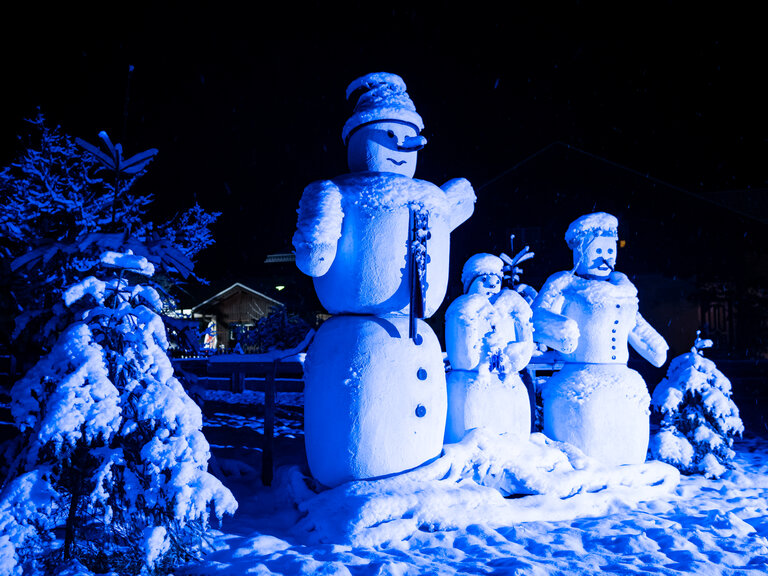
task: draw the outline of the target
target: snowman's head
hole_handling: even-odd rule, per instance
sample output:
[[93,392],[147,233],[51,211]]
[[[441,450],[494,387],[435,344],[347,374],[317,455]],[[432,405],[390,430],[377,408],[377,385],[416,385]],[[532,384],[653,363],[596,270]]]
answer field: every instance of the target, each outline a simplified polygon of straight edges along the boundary
[[606,279],[615,269],[617,253],[617,238],[618,220],[612,215],[600,212],[586,215],[579,218],[570,224],[565,236],[567,244],[573,251],[574,272],[584,277],[596,279]]
[[412,178],[416,170],[417,152],[426,144],[426,139],[419,135],[416,127],[408,123],[393,120],[389,121],[374,122],[360,127],[349,137],[348,146],[348,164],[351,171],[356,172],[362,171],[389,172],[401,174]]
[[503,271],[504,263],[500,258],[494,255],[486,253],[481,253],[474,255],[468,259],[463,268],[462,273],[462,282],[465,294],[477,294],[489,297],[499,293],[502,289]]
[[578,275],[594,279],[605,279],[615,270],[617,251],[617,239],[611,236],[595,236],[591,240],[587,240],[584,245],[574,251],[574,266]]
[[412,177],[415,173],[417,152],[426,144],[426,138],[418,134],[423,128],[423,122],[408,94],[403,79],[394,74],[382,72],[365,75],[355,80],[347,87],[347,100],[355,94],[360,94],[352,116],[346,121],[341,135],[348,148],[348,165],[353,172],[363,171],[392,172]]

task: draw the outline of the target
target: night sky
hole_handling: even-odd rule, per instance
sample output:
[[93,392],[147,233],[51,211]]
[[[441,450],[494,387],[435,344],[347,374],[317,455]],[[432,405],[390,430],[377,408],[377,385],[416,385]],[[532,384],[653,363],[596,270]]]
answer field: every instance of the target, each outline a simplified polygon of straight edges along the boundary
[[5,166],[20,149],[16,138],[39,107],[52,124],[94,143],[103,129],[130,154],[154,147],[161,152],[136,189],[157,195],[153,217],[162,220],[198,201],[205,209],[224,212],[214,232],[219,243],[200,256],[198,271],[212,280],[243,281],[261,274],[268,253],[289,251],[301,189],[311,181],[346,172],[346,155],[339,132],[355,103],[343,100],[347,83],[366,72],[385,71],[401,74],[424,122],[429,143],[420,156],[416,176],[439,184],[452,177],[465,176],[478,188],[523,159],[557,140],[688,190],[704,192],[766,187],[766,138],[764,78],[768,53],[757,13],[708,13],[669,3],[636,4],[634,8],[598,8],[592,3],[566,2],[535,11],[522,3],[508,3],[510,9],[426,9],[395,3],[341,6],[285,4],[255,10],[235,4],[140,3],[95,4],[90,8],[37,4],[3,17],[1,39],[4,56],[0,159]]

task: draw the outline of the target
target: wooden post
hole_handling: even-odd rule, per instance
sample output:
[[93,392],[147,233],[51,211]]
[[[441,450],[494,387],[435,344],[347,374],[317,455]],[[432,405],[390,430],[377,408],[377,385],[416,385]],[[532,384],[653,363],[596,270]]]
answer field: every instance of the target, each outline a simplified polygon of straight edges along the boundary
[[536,431],[537,416],[536,403],[536,370],[529,365],[520,371],[520,376],[523,383],[526,387],[528,392],[531,415],[531,428],[530,432],[532,433]]
[[273,363],[271,370],[267,370],[265,379],[264,390],[265,395],[264,420],[264,440],[262,456],[262,482],[264,486],[270,486],[273,478],[274,456],[274,438],[275,404],[276,380],[279,359],[276,359]]
[[232,392],[236,393],[240,393],[244,392],[245,388],[245,373],[243,367],[240,365],[235,365],[232,372],[231,381]]

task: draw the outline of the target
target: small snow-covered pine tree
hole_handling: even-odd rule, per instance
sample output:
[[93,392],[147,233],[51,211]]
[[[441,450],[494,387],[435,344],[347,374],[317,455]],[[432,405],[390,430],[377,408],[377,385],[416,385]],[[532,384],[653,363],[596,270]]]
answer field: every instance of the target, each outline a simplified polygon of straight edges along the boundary
[[[115,571],[121,574],[165,574],[173,564],[200,554],[211,510],[220,519],[238,506],[231,492],[206,470],[210,448],[202,432],[202,413],[173,375],[163,323],[153,309],[161,304],[156,289],[139,283],[131,286],[127,277],[151,276],[155,269],[145,258],[129,253],[106,252],[100,261],[113,272],[107,280],[88,277],[64,292],[65,303],[81,318],[64,331],[51,351],[12,389],[12,415],[21,432],[22,447],[0,497],[0,573],[29,574],[63,560],[76,559],[95,572]],[[56,544],[54,530],[63,528],[64,542]]]
[[718,477],[724,473],[735,455],[732,449],[734,437],[742,434],[744,429],[737,407],[731,398],[731,383],[717,368],[715,363],[703,356],[703,349],[712,346],[711,340],[702,340],[697,330],[697,339],[690,352],[680,355],[671,362],[666,376],[655,389],[650,408],[661,415],[661,429],[651,439],[650,446],[653,456],[676,467],[686,474],[702,473],[707,477]]

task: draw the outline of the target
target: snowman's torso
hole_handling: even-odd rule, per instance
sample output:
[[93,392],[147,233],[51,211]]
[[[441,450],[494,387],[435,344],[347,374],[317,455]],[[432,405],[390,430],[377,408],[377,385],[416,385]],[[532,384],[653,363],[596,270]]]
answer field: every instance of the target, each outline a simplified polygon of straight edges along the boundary
[[308,462],[314,476],[323,484],[332,487],[348,480],[373,478],[414,468],[441,453],[446,412],[446,380],[440,345],[435,335],[426,323],[418,321],[420,341],[418,345],[408,337],[408,317],[350,316],[334,316],[321,326],[308,353],[305,369],[305,439]]
[[570,354],[563,354],[565,362],[594,363],[609,363],[626,364],[628,360],[628,334],[635,327],[638,308],[637,290],[624,274],[613,273],[608,280],[591,280],[573,276],[570,282],[562,290],[563,303],[562,314],[576,321],[579,329],[578,347]]
[[570,276],[561,291],[562,299],[561,313],[577,322],[579,333],[578,346],[571,354],[563,354],[566,363],[563,369],[548,380],[542,391],[544,406],[544,433],[549,437],[576,445],[588,455],[610,465],[641,463],[645,461],[649,436],[649,397],[645,383],[637,372],[627,367],[628,353],[628,334],[636,327],[638,308],[637,290],[624,274],[613,272],[607,280],[593,280]]
[[530,306],[516,293],[505,289],[493,302],[478,293],[458,297],[446,311],[446,348],[452,369],[447,376],[448,396],[448,413],[445,442],[458,442],[468,430],[481,426],[498,433],[504,433],[526,438],[530,431],[531,417],[528,392],[517,373],[518,368],[529,361],[533,346],[528,332],[517,327],[530,324],[531,314]]
[[320,301],[327,310],[334,314],[348,313],[381,315],[395,313],[407,314],[410,295],[408,257],[408,246],[411,235],[411,209],[428,210],[430,238],[427,242],[427,298],[425,316],[429,317],[441,305],[447,287],[449,255],[449,203],[444,191],[432,183],[392,173],[365,172],[348,174],[335,178],[331,182],[340,189],[343,221],[335,258],[327,273],[314,279],[315,288]]

